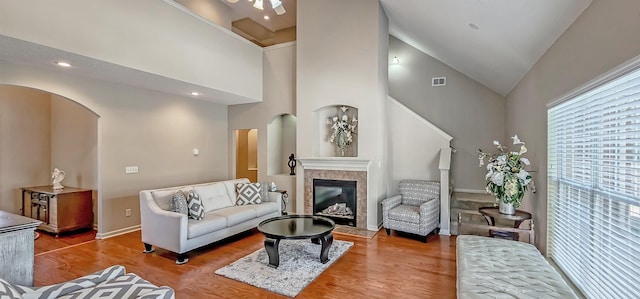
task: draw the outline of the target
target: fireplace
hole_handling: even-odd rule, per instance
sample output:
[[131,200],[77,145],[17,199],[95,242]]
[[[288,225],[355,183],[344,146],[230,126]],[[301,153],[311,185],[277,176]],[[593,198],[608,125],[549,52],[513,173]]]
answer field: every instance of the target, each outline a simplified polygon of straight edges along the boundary
[[313,214],[329,218],[338,224],[347,225],[356,227],[357,199],[357,182],[353,181],[337,180],[313,179]]

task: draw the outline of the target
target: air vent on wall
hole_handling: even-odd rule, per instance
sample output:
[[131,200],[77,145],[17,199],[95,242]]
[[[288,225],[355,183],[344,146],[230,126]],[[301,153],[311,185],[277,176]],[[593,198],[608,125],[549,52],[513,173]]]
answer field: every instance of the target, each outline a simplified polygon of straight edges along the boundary
[[433,78],[432,79],[432,86],[437,86],[435,87],[444,86],[446,85],[446,77],[435,77]]

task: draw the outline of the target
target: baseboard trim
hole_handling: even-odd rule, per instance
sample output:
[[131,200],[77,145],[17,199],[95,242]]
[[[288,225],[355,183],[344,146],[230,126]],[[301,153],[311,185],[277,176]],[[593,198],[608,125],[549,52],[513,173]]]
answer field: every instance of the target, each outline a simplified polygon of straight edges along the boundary
[[450,236],[451,234],[449,229],[445,230],[441,229],[439,231],[439,235]]
[[468,193],[473,193],[482,194],[486,194],[486,192],[485,190],[471,189],[466,189],[454,188],[453,192]]
[[112,231],[106,233],[102,233],[96,234],[96,239],[105,239],[109,238],[128,233],[136,231],[141,229],[141,225],[136,225],[134,226],[128,227]]
[[378,224],[378,226],[375,226],[367,225],[367,230],[372,231],[379,231],[382,226],[382,223]]

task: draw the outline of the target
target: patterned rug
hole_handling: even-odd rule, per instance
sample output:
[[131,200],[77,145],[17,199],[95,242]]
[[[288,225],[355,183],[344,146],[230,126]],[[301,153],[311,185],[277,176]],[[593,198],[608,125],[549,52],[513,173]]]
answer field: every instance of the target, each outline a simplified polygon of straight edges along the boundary
[[319,263],[320,245],[313,244],[310,240],[282,240],[279,245],[280,266],[276,269],[268,267],[268,256],[263,248],[238,260],[233,263],[215,271],[216,274],[240,281],[276,293],[290,297],[294,297],[334,262],[338,259],[352,246],[353,242],[334,240],[329,252],[329,261],[325,264]]

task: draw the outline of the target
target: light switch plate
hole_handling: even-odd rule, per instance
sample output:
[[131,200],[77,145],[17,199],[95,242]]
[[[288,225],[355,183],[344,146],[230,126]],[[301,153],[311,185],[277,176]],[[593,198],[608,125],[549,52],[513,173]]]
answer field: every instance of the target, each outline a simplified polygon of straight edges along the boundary
[[125,173],[128,174],[138,173],[138,166],[129,166],[125,167]]

